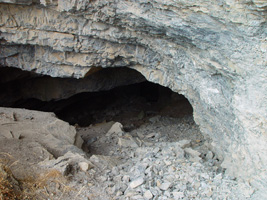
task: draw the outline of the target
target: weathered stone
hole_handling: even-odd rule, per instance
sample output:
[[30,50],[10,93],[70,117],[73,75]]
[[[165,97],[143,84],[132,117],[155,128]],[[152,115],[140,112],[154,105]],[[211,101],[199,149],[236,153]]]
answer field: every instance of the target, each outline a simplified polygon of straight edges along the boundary
[[129,187],[133,189],[143,184],[144,183],[144,179],[141,177],[138,178],[132,181],[129,185]]
[[39,163],[40,166],[46,168],[51,169],[55,169],[62,173],[62,175],[68,176],[66,175],[73,174],[77,169],[78,171],[78,165],[81,170],[86,171],[91,167],[93,167],[93,165],[80,154],[77,153],[67,152],[65,155],[61,156],[56,159],[50,160],[45,160]]
[[117,122],[116,123],[115,122],[107,133],[106,135],[109,136],[113,134],[118,135],[123,133],[123,129],[122,131],[123,127],[123,125],[121,123]]
[[178,142],[177,141],[177,145],[181,147],[182,148],[190,147],[190,145],[191,141],[189,140],[182,140]]
[[82,162],[78,163],[78,164],[81,170],[86,172],[89,168],[89,164],[86,162]]
[[213,157],[213,152],[212,151],[208,151],[207,155],[206,153],[206,158],[208,159],[212,159]]
[[267,179],[266,171],[267,161],[267,147],[266,143],[267,117],[266,106],[267,102],[266,33],[266,0],[244,0],[236,1],[232,0],[210,1],[198,0],[163,1],[159,0],[147,1],[104,1],[100,0],[92,1],[87,0],[79,1],[68,0],[50,1],[0,0],[0,33],[1,45],[0,66],[13,67],[57,77],[73,77],[80,78],[86,76],[90,69],[96,66],[107,67],[130,67],[140,72],[150,81],[169,87],[173,90],[186,96],[194,108],[194,119],[200,126],[202,132],[213,140],[212,149],[223,162],[223,167],[227,168],[227,173],[249,181],[256,188],[255,193],[266,191]]
[[121,147],[129,147],[136,148],[139,146],[137,144],[132,138],[128,139],[118,138],[118,145]]
[[153,195],[150,190],[148,190],[144,192],[144,198],[148,199],[152,199],[153,197]]
[[105,168],[111,169],[121,163],[121,162],[118,158],[109,156],[98,155],[94,155],[92,156],[91,156],[89,160],[96,166],[100,169],[107,169]]
[[198,152],[199,151],[194,150],[191,148],[185,148],[184,151],[191,156],[196,157],[198,157],[202,154]]
[[75,146],[76,131],[74,127],[63,121],[58,119],[53,113],[48,113],[23,109],[0,108],[0,122],[2,125],[0,128],[0,137],[5,138],[11,138],[18,139],[22,138],[25,140],[29,140],[34,141],[40,144],[56,157],[62,156],[66,153],[71,149],[75,152],[83,152]]
[[171,183],[169,182],[166,182],[159,184],[158,188],[159,186],[160,189],[166,191],[164,190],[168,190],[168,189],[171,185]]

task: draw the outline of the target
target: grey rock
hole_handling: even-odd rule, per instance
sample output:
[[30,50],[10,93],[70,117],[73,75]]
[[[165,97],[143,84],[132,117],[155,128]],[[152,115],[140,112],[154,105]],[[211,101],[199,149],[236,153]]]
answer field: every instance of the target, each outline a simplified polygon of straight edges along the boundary
[[213,156],[214,156],[212,151],[208,151],[206,155],[206,158],[209,160],[213,158]]
[[39,163],[38,163],[41,167],[49,169],[55,169],[62,173],[62,175],[67,176],[70,174],[73,174],[78,168],[78,166],[81,170],[86,171],[90,168],[94,167],[94,165],[81,155],[77,153],[68,152],[64,155],[59,157],[59,158],[51,160],[45,160]]
[[[12,138],[16,139],[23,138],[26,140],[31,140],[36,142],[40,144],[48,150],[53,156],[57,157],[62,156],[66,153],[71,150],[77,153],[83,154],[79,148],[75,146],[76,131],[74,127],[63,121],[57,118],[56,118],[55,114],[51,113],[42,112],[23,109],[4,108],[0,108],[0,123],[2,124],[0,128],[0,138]],[[16,116],[16,119],[13,117]]]
[[[204,134],[212,139],[212,151],[223,161],[222,167],[227,169],[226,173],[247,180],[253,179],[252,183],[258,193],[266,191],[266,185],[267,175],[258,172],[266,170],[267,163],[266,120],[267,88],[266,79],[267,75],[266,60],[266,1],[262,0],[240,1],[227,0],[213,1],[182,0],[178,2],[157,0],[151,1],[94,1],[84,0],[48,1],[0,0],[1,25],[0,30],[1,45],[0,65],[6,67],[15,67],[55,77],[70,77],[81,78],[92,72],[95,66],[108,67],[130,67],[142,73],[147,80],[169,87],[173,90],[186,96],[191,103],[194,111],[194,119]],[[116,83],[122,76],[106,84],[105,88]],[[86,84],[80,84],[79,89],[75,88],[72,92],[81,91]],[[48,87],[52,89],[46,94],[54,94],[57,87]],[[97,81],[90,81],[89,85],[97,83]],[[36,88],[35,93],[42,90]],[[18,4],[27,5],[18,7]],[[50,18],[54,20],[44,20]]]
[[131,139],[118,138],[118,145],[121,147],[128,147],[137,148],[138,146],[138,144],[133,140],[135,139],[129,138]]
[[146,190],[144,193],[144,198],[147,199],[152,199],[153,197],[153,195],[150,190]]
[[123,129],[122,131],[123,127],[123,125],[121,123],[117,122],[116,123],[115,122],[107,133],[106,136],[111,136],[113,134],[118,135],[123,133]]
[[133,189],[143,184],[144,183],[144,179],[141,177],[138,178],[132,181],[131,182],[129,185],[129,187]]
[[184,150],[187,155],[189,155],[190,160],[192,160],[194,162],[199,162],[201,160],[200,155],[202,154],[197,151],[190,148],[185,148]]
[[78,163],[78,164],[81,170],[86,172],[89,168],[89,164],[86,162],[82,162]]
[[164,191],[169,189],[169,188],[172,184],[169,182],[164,182],[158,185],[160,186],[158,186],[161,190],[165,190]]
[[178,142],[177,141],[177,145],[184,149],[185,148],[190,147],[190,145],[191,141],[189,140],[182,140]]

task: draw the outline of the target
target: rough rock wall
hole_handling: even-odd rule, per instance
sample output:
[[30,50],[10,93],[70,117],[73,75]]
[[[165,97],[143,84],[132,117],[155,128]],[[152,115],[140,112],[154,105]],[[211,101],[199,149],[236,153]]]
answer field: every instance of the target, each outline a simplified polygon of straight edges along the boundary
[[0,0],[0,29],[1,33],[0,60],[1,66],[15,67],[55,77],[70,77],[81,78],[93,67],[128,67],[138,70],[149,80],[168,87],[177,92],[186,96],[194,107],[194,119],[200,126],[203,133],[211,137],[214,150],[224,159],[223,166],[227,168],[228,173],[246,180],[259,191],[254,194],[255,199],[264,194],[264,190],[267,186],[267,127],[267,38],[267,25],[266,21],[267,5],[266,0],[218,0],[212,1],[202,0],[72,0]]

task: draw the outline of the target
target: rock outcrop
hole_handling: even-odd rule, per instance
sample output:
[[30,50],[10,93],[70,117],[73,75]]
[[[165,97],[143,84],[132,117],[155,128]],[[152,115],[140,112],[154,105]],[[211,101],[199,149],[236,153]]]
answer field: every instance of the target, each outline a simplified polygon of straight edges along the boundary
[[75,145],[79,146],[81,149],[81,145],[82,144],[78,145],[78,141],[79,137],[76,135],[76,131],[74,127],[63,121],[58,119],[53,113],[48,113],[36,111],[32,111],[24,109],[20,109],[4,108],[0,107],[0,137],[1,145],[5,144],[10,146],[9,142],[19,144],[23,138],[23,141],[28,141],[28,143],[37,143],[35,144],[40,145],[45,149],[42,151],[48,151],[52,157],[58,157],[63,155],[71,150],[81,153],[82,151],[77,147]]
[[260,198],[266,190],[267,184],[267,155],[267,119],[267,60],[267,25],[266,20],[267,2],[263,0],[233,0],[201,1],[172,0],[168,1],[160,0],[131,0],[127,1],[119,0],[108,1],[104,0],[28,0],[0,0],[0,37],[1,41],[0,52],[0,65],[4,67],[14,67],[56,77],[68,77],[81,78],[96,67],[129,67],[141,72],[148,80],[166,86],[188,98],[194,109],[194,118],[204,134],[212,138],[214,149],[220,157],[224,159],[223,165],[229,173],[244,180],[248,180],[252,186],[256,188],[254,198]]

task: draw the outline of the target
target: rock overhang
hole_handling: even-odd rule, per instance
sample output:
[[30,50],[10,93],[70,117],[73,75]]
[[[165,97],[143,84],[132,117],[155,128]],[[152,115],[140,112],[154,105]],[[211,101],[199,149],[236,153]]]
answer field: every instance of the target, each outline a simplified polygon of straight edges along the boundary
[[[194,108],[194,117],[204,134],[209,135],[213,140],[213,147],[221,157],[225,159],[224,165],[229,173],[247,180],[251,179],[252,184],[261,189],[267,185],[262,175],[266,169],[266,123],[267,111],[265,107],[267,100],[266,39],[266,3],[262,1],[222,1],[218,2],[196,1],[125,1],[63,1],[40,1],[40,3],[33,1],[13,1],[3,0],[1,6],[1,53],[0,62],[2,66],[15,67],[55,77],[66,77],[83,78],[92,67],[128,67],[138,71],[145,76],[147,80],[166,86],[186,96]],[[261,186],[256,186],[261,181]]]

